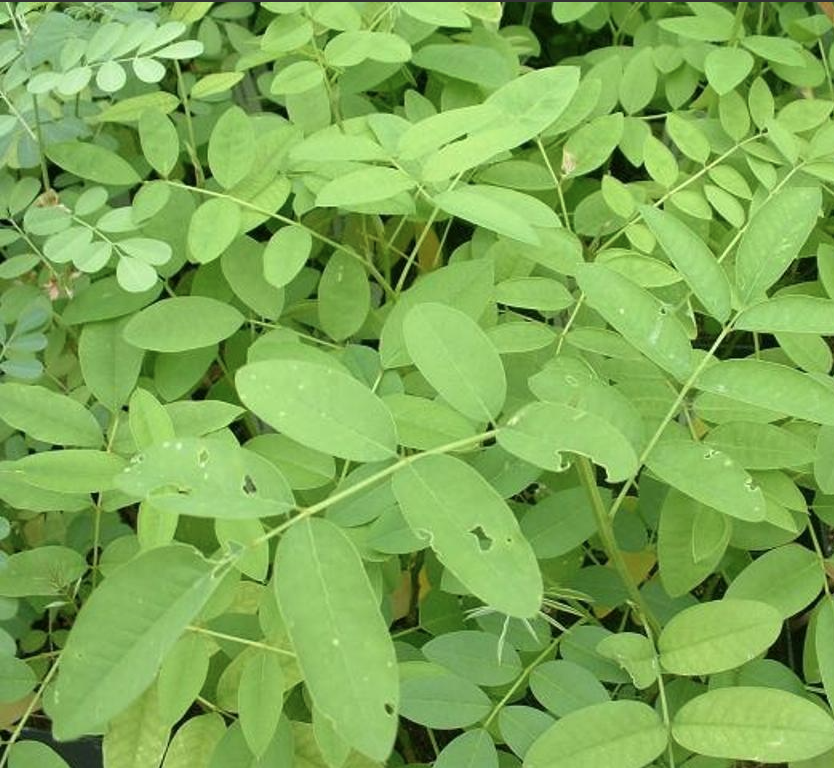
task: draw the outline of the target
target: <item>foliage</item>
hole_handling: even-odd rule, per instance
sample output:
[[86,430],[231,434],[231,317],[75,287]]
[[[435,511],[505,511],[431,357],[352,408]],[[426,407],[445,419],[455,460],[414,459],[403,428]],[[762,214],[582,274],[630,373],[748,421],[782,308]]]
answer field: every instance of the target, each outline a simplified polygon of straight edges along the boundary
[[830,3],[184,3],[5,3],[0,11],[0,247],[0,725],[10,732],[0,768],[65,765],[47,746],[19,739],[24,724],[45,721],[59,740],[102,733],[107,768],[462,766],[545,768],[721,768],[755,761],[813,768],[834,760],[834,610],[829,585],[834,517],[834,240],[828,219],[834,193],[833,10]]

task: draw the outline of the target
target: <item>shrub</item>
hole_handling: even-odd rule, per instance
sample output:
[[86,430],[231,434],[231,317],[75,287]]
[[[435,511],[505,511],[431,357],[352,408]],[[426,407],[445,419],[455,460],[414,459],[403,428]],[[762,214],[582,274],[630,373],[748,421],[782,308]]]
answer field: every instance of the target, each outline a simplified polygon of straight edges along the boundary
[[756,761],[812,768],[834,760],[834,612],[828,583],[834,499],[834,242],[828,222],[834,177],[831,3],[6,3],[1,11],[0,228],[0,502],[0,723],[10,733],[0,768],[64,765],[49,748],[20,738],[24,725],[46,721],[58,741],[102,733],[107,768],[414,765],[546,768],[717,768]]

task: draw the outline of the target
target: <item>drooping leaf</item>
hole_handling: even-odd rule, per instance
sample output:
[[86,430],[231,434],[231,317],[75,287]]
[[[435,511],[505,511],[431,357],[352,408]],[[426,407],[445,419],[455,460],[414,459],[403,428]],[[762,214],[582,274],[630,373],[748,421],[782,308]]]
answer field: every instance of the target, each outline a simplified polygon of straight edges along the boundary
[[441,562],[477,597],[501,612],[521,618],[531,618],[539,609],[542,597],[541,577],[532,549],[521,533],[514,515],[501,497],[478,472],[460,460],[447,455],[427,455],[394,474],[393,489],[407,523],[416,534],[426,539]]
[[277,598],[307,686],[317,709],[331,720],[337,733],[355,749],[378,761],[386,759],[393,745],[396,732],[399,692],[394,650],[373,591],[358,554],[349,540],[335,525],[324,520],[311,519],[294,525],[281,539],[276,554],[275,586]]
[[212,565],[190,547],[178,544],[143,553],[116,571],[94,591],[78,614],[62,654],[61,667],[49,708],[54,732],[59,739],[71,739],[100,727],[128,707],[151,683],[165,654],[200,610],[214,589],[217,581]]
[[731,687],[712,690],[689,701],[675,715],[672,724],[672,735],[677,742],[689,750],[713,757],[774,763],[799,761],[813,758],[834,747],[834,720],[821,708],[812,702],[793,693],[770,688],[754,687]]
[[359,461],[379,461],[395,456],[397,442],[394,422],[383,402],[359,381],[337,369],[295,360],[268,360],[250,364],[239,369],[236,375],[237,394],[249,409],[284,434],[310,448],[332,455]]

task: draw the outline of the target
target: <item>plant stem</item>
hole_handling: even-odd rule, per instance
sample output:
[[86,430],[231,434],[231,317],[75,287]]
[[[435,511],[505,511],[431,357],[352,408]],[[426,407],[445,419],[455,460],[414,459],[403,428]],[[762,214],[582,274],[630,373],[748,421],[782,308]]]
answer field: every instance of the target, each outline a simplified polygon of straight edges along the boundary
[[236,636],[218,632],[194,625],[188,625],[187,630],[195,633],[204,635],[218,639],[234,642],[251,647],[257,648],[288,657],[295,658],[295,654],[293,652],[263,643]]
[[601,497],[596,481],[594,468],[590,461],[584,456],[577,456],[576,464],[581,482],[589,498],[594,515],[598,534],[609,561],[618,573],[626,588],[630,599],[634,603],[647,626],[659,631],[660,624],[643,597],[627,566],[615,537],[613,527],[613,521],[609,514]]

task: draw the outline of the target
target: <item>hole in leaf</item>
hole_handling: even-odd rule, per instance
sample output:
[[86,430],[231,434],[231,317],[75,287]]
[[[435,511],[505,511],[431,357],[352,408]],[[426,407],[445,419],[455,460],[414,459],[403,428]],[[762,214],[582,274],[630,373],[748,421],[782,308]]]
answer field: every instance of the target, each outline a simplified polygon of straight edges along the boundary
[[242,489],[245,494],[250,496],[254,495],[257,491],[257,487],[252,479],[249,475],[245,475],[244,477]]
[[473,534],[478,541],[481,551],[485,552],[490,550],[493,544],[493,539],[488,536],[481,526],[477,526],[469,531],[469,533]]
[[389,702],[385,702],[384,704],[384,708],[387,715],[392,716],[395,714],[395,710],[394,706],[390,703]]
[[199,467],[201,468],[205,467],[208,462],[209,457],[209,453],[205,448],[201,448],[197,456],[197,462]]

